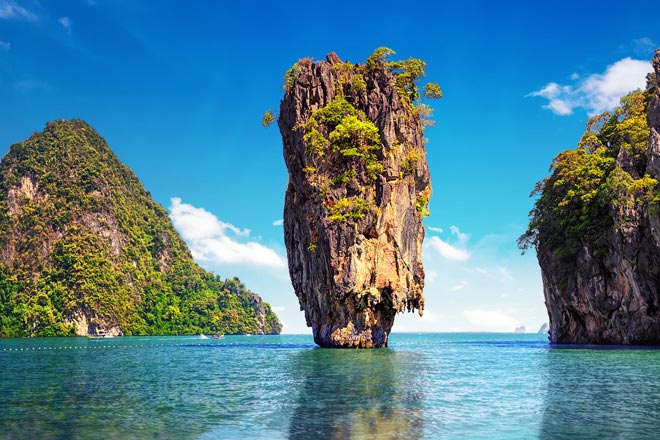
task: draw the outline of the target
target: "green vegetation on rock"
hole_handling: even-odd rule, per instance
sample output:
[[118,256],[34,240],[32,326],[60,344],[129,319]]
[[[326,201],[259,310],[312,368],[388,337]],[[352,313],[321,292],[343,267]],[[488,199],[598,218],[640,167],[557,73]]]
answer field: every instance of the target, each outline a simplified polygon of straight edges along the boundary
[[262,119],[262,125],[267,128],[268,127],[276,120],[276,117],[272,111],[273,110],[268,110],[264,112],[264,115]]
[[[368,88],[388,77],[379,87],[393,87],[398,102],[406,111],[399,116],[412,127],[418,124],[423,128],[432,124],[430,107],[419,100],[423,97],[433,99],[442,98],[442,90],[437,83],[426,83],[419,92],[419,81],[425,74],[426,63],[416,57],[398,61],[387,60],[396,52],[386,47],[379,47],[363,64],[340,61],[335,54],[329,55],[332,75],[335,81],[333,98],[322,107],[312,111],[308,118],[292,129],[302,131],[307,154],[305,171],[310,181],[325,198],[330,186],[354,187],[350,195],[340,198],[338,202],[327,201],[328,217],[332,222],[345,221],[358,221],[370,212],[375,212],[373,184],[384,174],[388,158],[381,139],[381,134],[375,123],[359,108],[367,97]],[[309,58],[299,60],[285,75],[283,83],[288,94],[301,74],[309,75],[312,64]],[[417,164],[422,158],[422,151],[408,150],[400,163],[399,179],[403,179],[413,174]],[[416,196],[417,211],[421,217],[427,215],[430,190]],[[402,146],[397,139],[392,147],[397,153],[389,153],[389,160],[402,151]],[[276,118],[271,112],[265,112],[263,123],[266,127]],[[403,151],[410,149],[407,145]],[[356,192],[363,193],[357,197]]]
[[281,325],[269,306],[236,279],[225,280],[202,269],[193,260],[188,248],[173,227],[165,210],[153,200],[130,169],[122,164],[92,127],[79,120],[50,122],[44,131],[12,146],[0,165],[0,336],[49,336],[83,334],[88,330],[76,327],[82,322],[95,322],[99,328],[119,328],[122,334],[279,333]]
[[343,197],[338,200],[331,208],[331,215],[329,216],[329,220],[334,222],[339,221],[343,221],[350,219],[356,221],[360,219],[371,210],[371,205],[363,199],[357,198],[351,198],[351,199]]
[[576,149],[564,151],[555,157],[550,168],[551,175],[537,183],[533,195],[539,195],[530,214],[529,228],[517,241],[523,251],[540,243],[560,261],[573,262],[582,246],[588,246],[596,257],[606,254],[610,233],[626,224],[626,210],[647,202],[652,206],[658,206],[657,181],[645,174],[649,133],[647,121],[648,92],[636,91],[623,98],[620,106],[611,113],[607,112],[593,117],[588,121],[586,130]]
[[[353,181],[359,173],[364,173],[369,181],[373,182],[385,169],[375,152],[380,151],[381,141],[378,129],[366,116],[362,111],[358,110],[341,94],[324,107],[314,111],[304,127],[304,139],[310,159],[313,163],[320,161],[334,164],[338,170],[330,180],[333,185],[346,185]],[[330,207],[329,220],[333,222],[352,220],[358,221],[371,210],[371,205],[363,199],[356,197],[349,198],[343,197]]]
[[374,152],[380,148],[380,136],[377,127],[368,119],[364,113],[356,109],[341,95],[326,106],[313,112],[309,120],[304,126],[305,132],[304,139],[308,148],[309,153],[322,157],[330,152],[337,153],[344,159],[355,157],[360,159],[367,168],[370,178],[375,179],[377,174],[383,171],[382,165],[379,161]]
[[409,103],[414,104],[422,96],[431,99],[440,99],[443,95],[440,86],[436,83],[430,82],[424,85],[422,94],[419,93],[418,84],[419,80],[426,75],[425,69],[427,65],[423,60],[410,57],[404,60],[396,61],[388,61],[388,57],[396,53],[392,49],[385,47],[380,47],[373,52],[367,59],[367,69],[372,70],[385,68],[395,74],[396,78],[395,86],[401,97],[406,97]]

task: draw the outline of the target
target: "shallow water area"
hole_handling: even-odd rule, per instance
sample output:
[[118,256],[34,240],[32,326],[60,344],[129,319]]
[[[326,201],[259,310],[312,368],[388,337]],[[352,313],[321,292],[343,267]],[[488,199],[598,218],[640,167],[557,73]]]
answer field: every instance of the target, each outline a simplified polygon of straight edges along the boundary
[[543,334],[392,334],[388,350],[333,350],[316,348],[310,336],[226,336],[220,339],[193,337],[139,337],[104,339],[70,338],[4,339],[0,341],[0,438],[67,438],[71,439],[130,438],[222,439],[227,438],[300,439],[313,438],[421,438],[466,439],[656,438],[660,423],[660,351],[652,349],[623,350],[615,349],[552,348]]

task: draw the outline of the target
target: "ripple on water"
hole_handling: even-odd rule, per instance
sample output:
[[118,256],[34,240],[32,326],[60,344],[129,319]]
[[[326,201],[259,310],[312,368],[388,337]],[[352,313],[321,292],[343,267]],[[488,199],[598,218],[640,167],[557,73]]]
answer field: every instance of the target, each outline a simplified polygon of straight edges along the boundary
[[101,339],[40,339],[0,340],[0,431],[6,438],[314,438],[431,438],[456,439],[655,438],[660,426],[660,350],[614,350],[554,349],[543,336],[504,334],[392,334],[389,349],[359,351],[318,349],[309,336],[227,336],[219,341],[189,337],[153,337]]

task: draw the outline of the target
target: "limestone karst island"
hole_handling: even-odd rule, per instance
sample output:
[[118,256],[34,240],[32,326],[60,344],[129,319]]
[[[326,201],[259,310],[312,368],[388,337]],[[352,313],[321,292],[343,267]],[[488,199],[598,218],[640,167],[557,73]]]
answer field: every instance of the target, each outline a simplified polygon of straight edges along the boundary
[[[284,213],[284,231],[291,281],[316,343],[323,347],[373,348],[386,346],[396,313],[407,311],[424,311],[424,275],[421,254],[424,231],[421,219],[427,214],[431,187],[424,146],[423,130],[430,109],[417,101],[422,92],[418,88],[418,81],[424,74],[425,62],[412,58],[397,62],[386,59],[394,52],[384,47],[375,51],[364,64],[353,64],[332,53],[323,61],[299,60],[285,75],[285,96],[281,103],[278,123],[282,137],[285,160],[289,174]],[[442,90],[434,83],[427,83],[422,91],[427,97],[439,98]]]
[[205,271],[195,263],[188,248],[174,228],[164,208],[154,201],[133,172],[117,158],[100,135],[88,124],[80,120],[48,122],[44,130],[12,146],[0,165],[0,337],[35,336],[73,336],[160,335],[212,333],[217,334],[278,334],[282,326],[269,305],[237,279],[223,279]]
[[613,112],[606,112],[589,119],[586,130],[576,149],[565,151],[556,156],[551,167],[551,175],[538,183],[535,193],[539,196],[531,213],[529,229],[518,241],[522,248],[535,247],[541,268],[546,304],[549,315],[550,342],[564,344],[645,344],[660,345],[660,196],[658,189],[660,172],[660,48],[653,58],[654,72],[648,75],[646,89],[630,93]]

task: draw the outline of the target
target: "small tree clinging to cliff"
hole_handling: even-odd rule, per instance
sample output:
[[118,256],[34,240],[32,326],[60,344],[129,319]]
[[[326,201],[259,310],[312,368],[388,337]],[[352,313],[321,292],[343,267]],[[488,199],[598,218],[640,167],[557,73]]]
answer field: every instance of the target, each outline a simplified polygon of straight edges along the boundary
[[[388,61],[389,56],[396,54],[392,49],[385,47],[379,47],[370,56],[367,60],[367,69],[372,70],[379,68],[384,68],[390,71],[396,75],[396,84],[397,90],[401,96],[407,97],[411,103],[415,103],[421,96],[418,89],[418,81],[426,75],[425,68],[428,65],[423,60],[410,57],[404,60],[398,61]],[[423,86],[423,96],[429,99],[437,99],[442,98],[443,94],[441,88],[437,83],[429,82]]]

